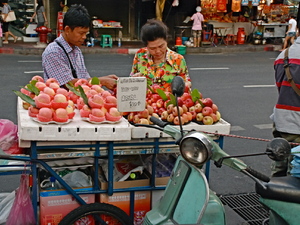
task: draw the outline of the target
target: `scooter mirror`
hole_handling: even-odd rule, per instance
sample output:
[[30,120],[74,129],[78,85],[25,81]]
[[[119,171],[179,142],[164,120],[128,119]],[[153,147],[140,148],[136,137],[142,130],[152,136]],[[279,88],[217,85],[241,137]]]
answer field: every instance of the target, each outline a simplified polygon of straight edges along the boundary
[[182,96],[184,92],[185,88],[185,83],[182,77],[178,76],[175,76],[172,81],[171,86],[172,93],[178,97]]
[[267,146],[266,153],[268,154],[269,158],[276,161],[280,161],[284,160],[289,157],[289,156],[291,152],[291,147],[287,140],[282,138],[275,138],[270,142],[269,142]]

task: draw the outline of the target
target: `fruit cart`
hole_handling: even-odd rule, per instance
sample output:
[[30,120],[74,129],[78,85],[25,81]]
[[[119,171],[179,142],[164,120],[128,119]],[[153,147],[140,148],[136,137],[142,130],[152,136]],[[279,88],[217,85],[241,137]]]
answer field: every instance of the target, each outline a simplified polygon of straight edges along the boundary
[[[63,125],[51,124],[44,125],[32,120],[28,115],[28,112],[22,106],[22,101],[19,97],[18,102],[18,123],[19,141],[20,147],[30,148],[30,157],[33,159],[43,159],[46,161],[88,157],[93,157],[94,177],[93,185],[91,188],[76,190],[76,193],[81,195],[88,194],[99,195],[103,193],[110,196],[115,193],[130,192],[130,216],[134,218],[134,192],[139,191],[149,191],[162,190],[166,184],[167,178],[163,182],[152,175],[147,183],[143,183],[136,187],[125,188],[119,185],[118,182],[113,182],[113,160],[116,155],[128,155],[151,154],[155,157],[159,153],[177,153],[179,151],[173,139],[169,136],[154,129],[142,127],[136,127],[132,125],[123,117],[120,122],[113,124],[93,124],[82,120],[78,112],[71,122]],[[214,125],[200,125],[192,122],[184,126],[184,129],[194,129],[200,131],[215,133],[214,138],[221,145],[223,145],[223,138],[222,134],[229,134],[231,125],[222,119]],[[41,207],[42,197],[39,188],[40,187],[38,177],[36,165],[32,165],[32,175],[33,179],[32,192],[33,204],[36,218],[38,218],[38,211]],[[108,161],[108,176],[105,189],[102,184],[98,179],[98,160],[100,156],[107,157]],[[151,168],[155,168],[155,160],[152,160],[153,164]]]

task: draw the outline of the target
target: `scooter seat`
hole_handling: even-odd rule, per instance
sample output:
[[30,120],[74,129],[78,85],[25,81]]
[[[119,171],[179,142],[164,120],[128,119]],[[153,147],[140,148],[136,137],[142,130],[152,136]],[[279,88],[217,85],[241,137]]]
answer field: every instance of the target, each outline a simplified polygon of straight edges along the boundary
[[264,183],[265,187],[266,185],[266,189],[265,189],[260,185],[256,183],[256,193],[257,193],[263,198],[272,199],[281,201],[288,202],[300,203],[300,179],[290,176],[286,176],[282,177],[272,177],[269,183]]

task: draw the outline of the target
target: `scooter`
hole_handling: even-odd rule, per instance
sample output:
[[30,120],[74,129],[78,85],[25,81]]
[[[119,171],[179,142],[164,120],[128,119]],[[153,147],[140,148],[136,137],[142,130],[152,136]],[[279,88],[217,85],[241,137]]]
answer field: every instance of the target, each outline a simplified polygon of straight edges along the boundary
[[[270,211],[268,225],[293,225],[300,224],[300,180],[292,176],[280,177],[269,177],[251,168],[235,156],[230,156],[221,149],[217,143],[213,141],[211,137],[203,133],[195,131],[184,131],[181,124],[179,129],[157,118],[152,117],[151,120],[154,125],[144,125],[142,126],[155,128],[168,134],[174,138],[179,146],[181,155],[178,157],[163,196],[155,206],[146,215],[142,225],[158,225],[183,224],[187,225],[200,224],[215,224],[222,225],[226,223],[224,206],[219,198],[210,188],[206,177],[202,169],[206,162],[212,159],[217,167],[225,165],[250,177],[256,184],[256,191],[260,196],[260,203]],[[290,145],[285,139],[279,138],[274,138],[268,145],[265,153],[273,160],[281,160],[289,156],[291,150]],[[174,77],[171,87],[172,91],[176,98],[182,96],[184,89],[184,81],[179,77]]]

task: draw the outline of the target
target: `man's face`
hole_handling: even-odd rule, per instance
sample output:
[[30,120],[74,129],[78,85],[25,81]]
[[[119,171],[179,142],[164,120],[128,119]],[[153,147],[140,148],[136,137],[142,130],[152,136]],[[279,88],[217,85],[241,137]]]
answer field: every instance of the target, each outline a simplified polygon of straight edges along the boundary
[[167,41],[162,38],[160,38],[153,41],[148,41],[147,47],[149,52],[155,60],[160,60],[164,58],[165,56],[166,51],[167,47]]
[[89,31],[89,28],[87,27],[77,27],[72,30],[69,26],[66,26],[64,32],[66,41],[68,42],[70,46],[80,46],[85,43],[84,42]]

